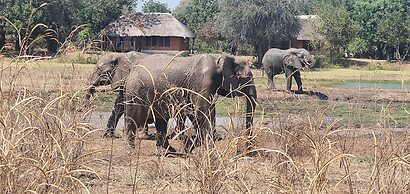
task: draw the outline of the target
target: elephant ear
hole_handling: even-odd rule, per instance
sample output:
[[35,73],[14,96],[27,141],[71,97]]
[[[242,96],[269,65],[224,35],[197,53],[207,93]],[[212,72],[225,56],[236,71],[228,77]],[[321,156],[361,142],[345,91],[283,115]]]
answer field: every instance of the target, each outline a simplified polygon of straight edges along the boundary
[[283,60],[284,65],[287,66],[291,66],[297,69],[299,69],[303,68],[303,64],[302,63],[297,55],[297,53],[292,52],[288,52],[288,53],[284,55]]
[[225,96],[230,95],[228,96],[232,95],[235,96],[235,90],[239,88],[239,84],[238,73],[239,69],[238,68],[238,64],[235,63],[233,58],[225,56],[224,57],[220,57],[217,62],[221,70],[222,74],[222,83],[221,88],[224,92],[220,91],[219,93]]
[[112,82],[111,86],[113,89],[117,89],[119,87],[124,85],[126,76],[128,76],[129,72],[129,67],[125,64],[123,64],[127,61],[125,61],[123,56],[117,56],[112,58],[111,64],[113,69],[111,76],[111,82]]

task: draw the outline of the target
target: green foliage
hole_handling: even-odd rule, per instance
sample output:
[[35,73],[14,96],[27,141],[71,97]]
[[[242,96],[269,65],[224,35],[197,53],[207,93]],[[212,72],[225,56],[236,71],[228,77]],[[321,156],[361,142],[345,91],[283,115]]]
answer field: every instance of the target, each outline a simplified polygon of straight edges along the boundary
[[[4,1],[0,7],[0,15],[5,17],[12,21],[15,26],[19,29],[26,30],[33,26],[41,21],[41,16],[43,12],[42,7],[44,7],[40,1],[33,1],[19,0],[14,1]],[[6,24],[6,33],[10,33],[16,31],[10,26]]]
[[78,0],[79,4],[73,7],[78,9],[77,10],[73,10],[72,14],[74,25],[78,25],[85,24],[89,25],[92,30],[92,32],[96,34],[113,20],[117,19],[122,13],[123,7],[130,9],[134,5],[134,1],[130,0],[102,0],[96,1],[82,0]]
[[223,47],[223,43],[220,39],[220,33],[217,25],[215,20],[215,16],[218,12],[218,7],[217,0],[182,0],[180,4],[176,7],[173,13],[176,18],[183,23],[195,33],[197,34],[197,41],[193,46],[195,51],[207,53],[220,51]]
[[339,58],[346,49],[351,37],[352,33],[352,29],[350,17],[349,13],[346,7],[339,3],[334,3],[325,1],[317,4],[314,9],[316,13],[320,16],[320,20],[317,26],[317,32],[322,35],[324,40],[323,44],[327,49],[328,52],[326,54],[332,63],[335,59]]
[[214,18],[218,11],[218,5],[216,0],[182,0],[180,4],[176,7],[173,13],[177,19],[183,23],[195,33],[197,33],[202,26],[204,24]]
[[273,42],[279,40],[289,40],[298,34],[300,27],[299,20],[295,17],[298,11],[294,1],[282,0],[276,1],[270,0],[266,1],[250,0],[240,0],[224,1],[220,0],[219,3],[220,7],[220,11],[218,15],[218,20],[219,28],[224,36],[232,47],[236,47],[239,45],[248,44],[253,46],[258,55],[259,60],[261,60],[263,55],[270,47]]
[[36,32],[29,37],[33,39],[43,34],[47,40],[54,39],[58,40],[60,43],[64,41],[74,28],[81,25],[87,25],[91,29],[91,33],[95,35],[99,33],[101,29],[113,20],[119,17],[122,13],[123,8],[130,10],[134,6],[135,2],[134,0],[100,0],[96,1],[82,0],[29,0],[31,1],[23,0],[11,1],[7,0],[1,2],[0,11],[0,15],[7,18],[16,26],[17,31],[9,24],[6,25],[6,33],[15,35],[19,34],[23,37],[27,35],[29,30],[34,26],[40,23],[42,23],[53,30]]
[[366,40],[359,38],[354,38],[349,44],[347,48],[348,51],[354,53],[362,54],[364,53],[368,53],[370,48],[369,44]]
[[195,45],[193,45],[193,49],[200,53],[218,53],[219,51],[218,52],[218,47],[213,45],[218,45],[218,43],[212,44],[210,44],[206,42],[201,41],[197,41]]
[[145,2],[142,8],[142,12],[145,13],[171,13],[171,11],[166,3],[162,3],[158,1],[153,0],[149,0]]
[[86,27],[82,29],[78,34],[78,38],[81,44],[84,44],[91,38],[92,34],[91,29],[88,27]]
[[395,51],[399,51],[399,43],[406,43],[410,42],[410,2],[407,0],[364,0],[362,1],[354,1],[352,5],[352,18],[355,26],[357,26],[356,37],[364,40],[368,42],[370,46],[377,48],[377,53],[378,58],[392,57],[392,52],[388,53],[393,47]]

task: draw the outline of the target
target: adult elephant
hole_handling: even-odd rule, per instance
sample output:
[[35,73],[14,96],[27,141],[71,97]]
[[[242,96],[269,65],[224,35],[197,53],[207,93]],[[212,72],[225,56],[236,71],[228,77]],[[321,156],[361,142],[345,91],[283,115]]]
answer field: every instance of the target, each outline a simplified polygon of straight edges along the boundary
[[125,119],[126,131],[129,145],[134,147],[136,129],[144,127],[146,123],[154,122],[157,130],[157,146],[162,147],[171,152],[176,151],[169,143],[166,137],[168,119],[172,117],[174,113],[182,112],[189,116],[196,130],[198,139],[190,144],[185,144],[185,152],[190,153],[196,143],[201,144],[207,134],[212,136],[211,130],[215,119],[214,99],[217,94],[228,97],[246,96],[246,126],[249,137],[251,134],[251,128],[253,121],[253,114],[257,95],[249,65],[245,63],[236,63],[232,57],[213,55],[196,55],[189,57],[172,58],[170,57],[147,57],[141,60],[139,65],[135,66],[132,71],[126,82],[126,106]]
[[[95,68],[91,72],[89,76],[88,81],[90,86],[87,91],[86,97],[87,101],[95,92],[95,87],[106,85],[111,85],[113,90],[118,91],[118,95],[115,101],[114,108],[108,120],[105,131],[102,137],[115,137],[114,132],[119,120],[124,113],[124,99],[125,101],[124,92],[124,88],[125,80],[129,74],[132,68],[132,66],[143,58],[149,56],[146,54],[134,51],[125,53],[111,53],[103,56],[97,61]],[[144,138],[149,139],[153,137],[148,136],[148,132],[147,127],[144,131]]]
[[309,54],[309,52],[305,49],[300,49],[292,48],[285,50],[278,49],[276,48],[272,48],[267,51],[262,59],[262,63],[267,76],[268,84],[268,89],[275,89],[274,81],[273,80],[275,75],[285,73],[287,80],[287,90],[291,92],[292,81],[292,77],[294,78],[298,86],[297,91],[303,94],[302,82],[300,73],[300,69],[306,66],[313,66],[316,62],[313,56]]

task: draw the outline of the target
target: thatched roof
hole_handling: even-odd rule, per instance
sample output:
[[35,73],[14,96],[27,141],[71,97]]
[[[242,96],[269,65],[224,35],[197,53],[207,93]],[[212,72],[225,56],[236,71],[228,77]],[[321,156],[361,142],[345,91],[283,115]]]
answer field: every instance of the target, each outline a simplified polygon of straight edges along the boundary
[[322,36],[318,34],[315,30],[319,16],[315,15],[300,15],[298,16],[297,16],[301,24],[301,28],[298,37],[297,35],[297,40],[312,40],[317,39],[322,37]]
[[151,13],[145,14],[141,13],[137,13],[132,15],[122,16],[118,19],[112,22],[102,30],[103,35],[120,37],[129,36],[152,36],[171,37],[175,37],[192,38],[196,36],[183,24],[177,20],[169,13]]

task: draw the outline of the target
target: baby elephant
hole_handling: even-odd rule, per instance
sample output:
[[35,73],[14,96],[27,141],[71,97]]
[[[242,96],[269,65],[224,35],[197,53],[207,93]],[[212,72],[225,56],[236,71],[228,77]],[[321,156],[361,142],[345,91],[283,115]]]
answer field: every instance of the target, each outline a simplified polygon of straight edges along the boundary
[[299,70],[306,66],[314,66],[315,62],[316,62],[313,56],[309,54],[309,52],[305,49],[298,49],[292,48],[285,50],[278,49],[276,48],[272,48],[267,51],[262,59],[262,63],[267,76],[268,82],[268,89],[276,89],[273,80],[275,75],[285,73],[287,80],[287,90],[291,92],[292,81],[292,77],[294,78],[298,86],[297,91],[299,93],[303,93],[301,77]]

